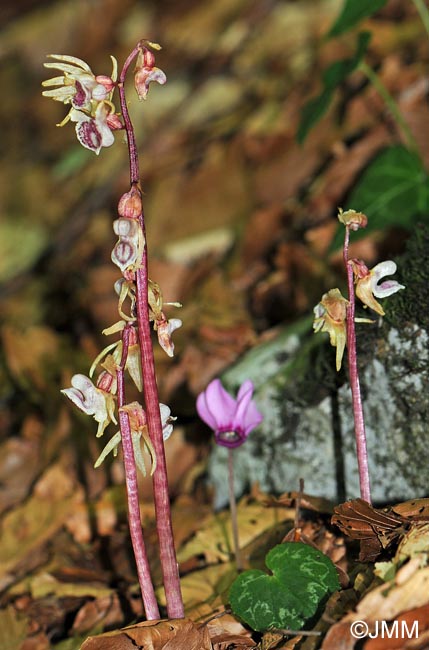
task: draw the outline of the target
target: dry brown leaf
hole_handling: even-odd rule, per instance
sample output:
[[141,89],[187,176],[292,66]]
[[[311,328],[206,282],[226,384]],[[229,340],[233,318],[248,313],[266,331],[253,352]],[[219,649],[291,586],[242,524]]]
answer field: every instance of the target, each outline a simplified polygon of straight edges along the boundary
[[213,646],[213,650],[226,650],[232,646],[235,648],[250,648],[257,645],[251,638],[251,633],[238,621],[232,616],[226,613],[222,616],[216,616],[216,618],[209,619],[206,625],[209,632],[211,641]]
[[358,640],[351,635],[351,624],[355,621],[363,621],[367,623],[369,632],[374,631],[376,621],[392,621],[400,615],[421,608],[425,610],[429,603],[429,567],[419,569],[419,558],[416,557],[398,571],[394,581],[383,584],[368,592],[358,604],[355,611],[349,614],[330,628],[324,640],[321,650],[352,650]]
[[102,624],[104,629],[122,624],[124,617],[119,599],[117,594],[113,593],[108,596],[99,597],[84,604],[79,610],[73,623],[73,630],[75,634],[82,634],[87,633]]
[[333,509],[333,505],[331,501],[323,497],[319,497],[297,492],[299,491],[290,491],[280,495],[279,497],[270,497],[268,500],[268,504],[272,506],[283,506],[289,508],[295,508],[299,496],[300,501],[299,504],[301,509],[306,509],[317,512],[331,514]]
[[[196,555],[204,555],[208,563],[229,560],[232,544],[231,519],[229,511],[225,511],[218,513],[210,514],[200,525],[199,529],[194,538],[189,541],[178,553],[178,561],[183,562]],[[237,512],[240,535],[240,545],[242,549],[262,533],[274,526],[290,518],[290,511],[268,508],[259,503],[249,503],[249,499],[245,497],[238,503]]]
[[31,327],[24,331],[20,331],[10,326],[4,326],[1,332],[8,367],[15,378],[23,386],[33,385],[40,391],[46,390],[47,386],[45,377],[46,369],[58,352],[59,338],[52,329],[46,326],[37,326]]
[[39,464],[40,453],[39,450],[39,445],[36,440],[17,438],[10,438],[0,445],[0,513],[21,501],[28,493],[32,482],[40,469]]
[[409,648],[418,648],[427,647],[425,643],[423,647],[419,642],[416,646],[416,636],[413,638],[405,638],[405,634],[401,635],[402,631],[406,632],[405,628],[411,632],[416,621],[417,622],[418,632],[418,638],[421,642],[422,633],[427,630],[429,623],[429,605],[411,610],[401,615],[396,618],[399,632],[398,634],[393,633],[390,639],[387,634],[380,635],[367,641],[364,646],[364,650],[406,650]]
[[[224,563],[210,566],[203,569],[190,572],[181,579],[181,588],[186,614],[195,621],[202,612],[195,613],[191,610],[198,608],[204,603],[208,603],[214,609],[222,592],[228,589],[233,580],[237,575],[235,567],[232,563]],[[164,591],[160,588],[157,593],[159,601],[162,605],[166,605]]]
[[115,631],[106,633],[95,637],[90,637],[81,645],[81,650],[137,650],[138,648],[146,650],[212,650],[209,634],[206,628],[199,629],[190,619],[172,619],[170,620],[147,621]]
[[54,535],[84,499],[83,489],[75,482],[71,471],[58,463],[46,471],[34,487],[33,495],[21,506],[7,513],[2,520],[2,543],[0,549],[0,572],[1,580],[9,581],[10,577],[8,573],[18,564],[23,568],[27,557]]
[[384,584],[370,591],[357,606],[356,613],[350,615],[349,620],[364,619],[368,621],[379,620],[391,620],[400,613],[429,603],[429,566],[419,570],[419,558],[415,558],[399,570],[393,582],[388,585]]

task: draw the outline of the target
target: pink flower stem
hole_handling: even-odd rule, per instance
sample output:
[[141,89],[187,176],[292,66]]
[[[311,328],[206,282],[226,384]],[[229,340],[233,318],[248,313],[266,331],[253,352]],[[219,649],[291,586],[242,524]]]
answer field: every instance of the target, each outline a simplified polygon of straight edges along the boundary
[[355,322],[355,297],[353,277],[353,271],[348,259],[349,238],[350,232],[349,226],[346,226],[343,254],[344,262],[347,274],[349,306],[347,308],[347,344],[350,386],[351,386],[355,433],[359,477],[361,498],[371,504],[370,484],[365,426],[357,363]]
[[238,523],[236,501],[234,487],[234,479],[233,456],[233,449],[229,448],[228,451],[228,477],[229,497],[231,521],[233,540],[236,563],[236,567],[239,572],[243,569],[242,559],[239,544]]
[[128,519],[131,538],[146,617],[149,620],[159,619],[160,615],[151,577],[150,570],[143,537],[139,501],[137,475],[129,419],[127,413],[121,409],[125,404],[124,371],[128,354],[130,330],[131,325],[127,324],[124,328],[122,334],[122,352],[120,364],[117,368],[117,389],[119,417],[125,471],[128,508]]
[[[147,422],[150,436],[155,452],[157,464],[153,477],[153,485],[157,530],[160,548],[160,557],[168,615],[171,618],[184,618],[184,610],[172,527],[167,472],[157,386],[149,316],[148,295],[148,262],[144,214],[139,215],[139,223],[144,236],[144,245],[141,266],[136,271],[136,303],[140,351]],[[127,107],[124,88],[125,77],[129,66],[143,45],[138,44],[125,62],[118,83],[122,113],[127,134],[130,164],[130,183],[141,192],[139,186],[139,165],[134,131]]]

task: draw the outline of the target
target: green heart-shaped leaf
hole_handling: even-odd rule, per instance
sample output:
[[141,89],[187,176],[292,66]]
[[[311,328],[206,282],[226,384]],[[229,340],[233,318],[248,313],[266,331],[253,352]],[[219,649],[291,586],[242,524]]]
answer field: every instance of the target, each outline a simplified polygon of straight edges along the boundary
[[[417,219],[422,218],[426,222],[429,209],[429,177],[419,157],[401,145],[394,145],[384,150],[373,159],[357,182],[348,199],[347,205],[365,214],[368,218],[368,226],[352,234],[354,241],[375,230],[382,230],[392,226],[400,226],[410,231]],[[342,246],[344,235],[344,228],[341,224],[338,229],[329,250],[335,250]]]
[[234,613],[247,623],[254,630],[261,631],[273,628],[301,629],[305,622],[315,614],[322,600],[339,588],[338,575],[334,564],[321,552],[306,544],[298,542],[286,542],[275,547],[266,555],[266,566],[271,570],[273,575],[269,575],[259,570],[250,570],[243,573],[234,581],[229,594],[230,603]]

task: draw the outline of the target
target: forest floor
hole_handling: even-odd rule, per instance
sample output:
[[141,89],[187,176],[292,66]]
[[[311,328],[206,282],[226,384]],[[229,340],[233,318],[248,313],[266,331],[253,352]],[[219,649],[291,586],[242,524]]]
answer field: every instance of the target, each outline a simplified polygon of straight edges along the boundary
[[[195,414],[196,395],[249,349],[277,335],[281,328],[310,313],[328,288],[344,281],[341,254],[335,244],[338,206],[350,208],[350,196],[365,196],[365,209],[382,215],[351,248],[351,256],[365,259],[368,266],[403,252],[412,228],[428,219],[427,170],[429,163],[428,38],[412,0],[390,0],[378,13],[358,25],[372,34],[365,60],[397,103],[406,125],[405,131],[360,67],[338,82],[329,110],[300,144],[297,135],[306,103],[322,90],[323,71],[333,62],[355,56],[357,31],[323,40],[343,4],[340,0],[287,2],[258,0],[180,1],[103,0],[92,2],[25,0],[1,6],[2,154],[0,200],[0,308],[2,349],[0,355],[0,650],[78,650],[87,637],[133,625],[112,640],[96,639],[84,649],[166,648],[352,650],[429,649],[429,537],[426,499],[372,511],[355,500],[331,522],[334,505],[319,495],[301,495],[288,485],[283,495],[263,495],[256,484],[237,506],[245,567],[264,568],[265,553],[287,536],[317,545],[338,567],[342,589],[331,596],[303,633],[253,632],[230,612],[227,594],[235,571],[229,540],[229,512],[213,512],[213,495],[205,479],[212,438]],[[93,470],[100,450],[91,418],[73,412],[60,391],[75,373],[85,373],[105,343],[100,331],[118,320],[113,284],[119,275],[110,262],[117,200],[128,187],[128,161],[121,137],[97,157],[77,144],[72,126],[54,127],[64,116],[64,107],[40,96],[46,54],[71,54],[88,62],[96,73],[110,74],[110,53],[122,61],[142,36],[163,44],[156,63],[167,73],[168,84],[151,89],[147,102],[130,101],[139,144],[152,278],[162,287],[165,301],[181,301],[183,327],[175,333],[175,358],[155,351],[160,397],[178,418],[173,436],[166,446],[172,501],[172,515],[187,618],[163,629],[162,624],[137,626],[143,615],[127,527],[122,459]],[[390,150],[410,182],[396,204],[389,198],[375,201],[396,178],[387,164],[374,188],[363,177],[377,154]],[[155,583],[161,585],[150,477],[141,481],[141,514]],[[385,620],[393,630],[418,622],[418,639],[375,634],[376,621]],[[354,639],[349,626],[360,619],[374,638]],[[162,607],[165,599],[160,585],[157,593]]]

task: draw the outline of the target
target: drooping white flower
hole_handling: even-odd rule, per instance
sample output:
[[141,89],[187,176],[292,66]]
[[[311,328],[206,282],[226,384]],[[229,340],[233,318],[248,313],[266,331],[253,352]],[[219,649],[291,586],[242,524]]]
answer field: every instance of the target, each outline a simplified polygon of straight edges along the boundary
[[113,395],[95,386],[89,378],[81,374],[77,374],[72,377],[71,383],[73,387],[61,390],[78,408],[88,415],[92,415],[98,423],[97,437],[101,436],[110,422],[117,423],[114,411],[115,407],[115,403]]
[[390,260],[379,263],[373,269],[369,270],[361,260],[355,259],[350,261],[354,273],[356,284],[356,295],[364,304],[383,316],[385,313],[382,307],[375,298],[385,298],[406,287],[393,280],[387,280],[380,283],[381,279],[386,276],[393,275],[397,269],[396,263]]
[[108,118],[112,113],[112,103],[105,101],[100,101],[96,109],[94,116],[89,115],[85,112],[76,109],[72,109],[69,114],[70,121],[76,122],[76,134],[79,141],[84,147],[92,151],[98,155],[102,147],[108,147],[112,145],[114,141],[114,136],[108,122]]

